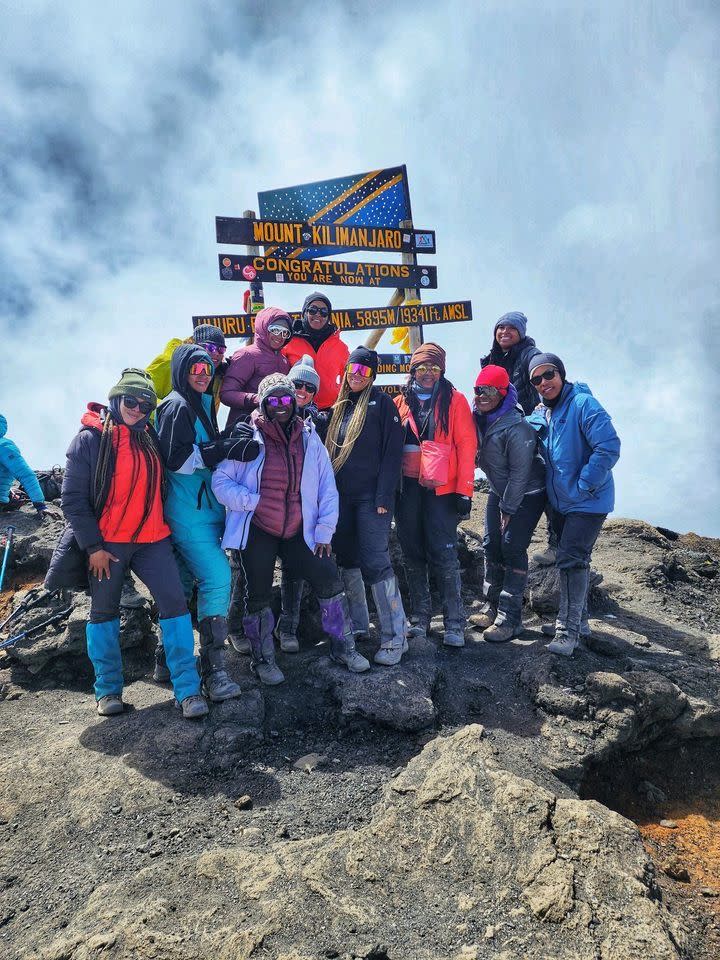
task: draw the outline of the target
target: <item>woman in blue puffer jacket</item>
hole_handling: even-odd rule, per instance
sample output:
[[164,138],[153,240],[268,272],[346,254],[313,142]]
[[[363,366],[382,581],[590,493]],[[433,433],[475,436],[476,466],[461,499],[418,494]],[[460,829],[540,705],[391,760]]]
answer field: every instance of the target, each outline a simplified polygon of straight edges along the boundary
[[620,457],[620,442],[609,415],[593,395],[586,384],[567,382],[563,362],[554,354],[544,353],[533,357],[529,364],[530,382],[539,392],[542,403],[529,419],[530,424],[538,429],[546,466],[547,495],[552,509],[552,521],[559,537],[556,563],[560,576],[560,602],[554,639],[547,648],[554,653],[571,656],[578,642],[583,610],[586,604],[591,553],[605,519],[614,508],[614,488],[612,468]]

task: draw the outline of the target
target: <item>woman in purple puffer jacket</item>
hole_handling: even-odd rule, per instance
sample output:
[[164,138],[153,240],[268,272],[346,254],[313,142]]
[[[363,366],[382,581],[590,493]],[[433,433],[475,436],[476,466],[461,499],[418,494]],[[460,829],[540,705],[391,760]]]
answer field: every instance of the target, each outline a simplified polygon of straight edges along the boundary
[[307,430],[297,407],[294,384],[285,376],[275,373],[263,379],[258,387],[259,406],[250,419],[261,451],[252,465],[224,460],[213,474],[212,489],[220,503],[228,509],[222,547],[242,551],[241,558],[247,585],[247,603],[243,624],[246,638],[250,641],[253,668],[263,684],[280,684],[285,678],[276,663],[273,633],[274,619],[270,606],[275,560],[280,557],[285,577],[307,580],[318,598],[324,631],[331,637],[331,657],[356,673],[369,669],[369,662],[356,651],[348,604],[335,562],[331,559],[331,542],[338,519],[338,495],[329,456],[315,430]]
[[292,321],[287,312],[277,307],[267,307],[258,313],[256,318],[253,343],[237,350],[231,359],[220,392],[220,401],[231,408],[227,423],[227,430],[231,429],[238,420],[247,420],[258,405],[258,385],[263,378],[274,373],[288,374],[291,364],[280,352],[291,336]]

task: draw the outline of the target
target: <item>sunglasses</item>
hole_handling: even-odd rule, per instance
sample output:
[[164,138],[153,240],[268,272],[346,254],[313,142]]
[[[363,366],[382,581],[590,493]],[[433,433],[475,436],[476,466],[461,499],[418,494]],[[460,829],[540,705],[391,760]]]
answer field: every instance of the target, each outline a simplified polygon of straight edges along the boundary
[[291,395],[287,394],[285,395],[268,397],[266,401],[269,406],[275,408],[282,406],[287,407],[293,404],[294,399]]
[[317,392],[317,388],[314,383],[312,383],[300,380],[294,380],[293,382],[297,390],[298,389],[302,389],[309,393],[313,393],[313,394]]
[[475,395],[479,397],[482,396],[487,396],[491,397],[500,393],[499,389],[493,386],[476,386],[474,389]]
[[373,372],[371,367],[360,363],[349,363],[346,368],[348,376],[356,375],[365,378],[371,377]]
[[139,408],[140,412],[145,415],[151,413],[154,408],[154,404],[144,401],[140,401],[131,396],[123,396],[122,401],[127,409],[132,410]]
[[223,355],[226,351],[226,346],[222,346],[210,343],[204,343],[203,348],[210,354],[218,354]]
[[438,365],[430,365],[422,364],[415,367],[415,373],[417,374],[424,375],[428,373],[438,374],[442,374],[442,368]]
[[211,376],[213,372],[213,366],[209,363],[201,361],[193,363],[190,367],[189,374],[196,376]]
[[545,371],[541,374],[530,378],[530,383],[534,386],[539,386],[543,380],[548,381],[553,380],[557,373],[557,369],[553,368]]
[[291,332],[286,326],[282,325],[275,326],[270,326],[267,333],[280,337],[285,340],[289,339],[291,336]]
[[324,307],[320,307],[312,306],[308,308],[306,312],[310,315],[314,316],[318,314],[323,317],[327,317],[329,314],[329,310]]

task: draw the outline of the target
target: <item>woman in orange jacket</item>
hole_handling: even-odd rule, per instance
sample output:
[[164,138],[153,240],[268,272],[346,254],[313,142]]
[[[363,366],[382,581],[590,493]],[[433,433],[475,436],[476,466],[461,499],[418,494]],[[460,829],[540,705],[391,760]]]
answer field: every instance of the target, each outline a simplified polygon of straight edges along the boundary
[[336,402],[349,356],[349,348],[340,338],[339,332],[332,320],[332,308],[330,300],[322,293],[316,292],[305,298],[302,310],[302,319],[294,325],[292,338],[282,351],[292,367],[300,361],[304,355],[310,355],[320,379],[320,386],[314,401],[319,411],[328,410]]
[[473,417],[467,400],[445,377],[446,353],[438,344],[426,343],[416,349],[411,358],[409,381],[395,400],[405,432],[402,473],[402,489],[396,504],[396,525],[404,557],[413,611],[411,636],[426,636],[431,616],[431,599],[428,580],[428,566],[432,566],[443,600],[444,644],[457,647],[464,645],[465,613],[461,600],[459,565],[457,551],[457,522],[470,514],[477,440]]

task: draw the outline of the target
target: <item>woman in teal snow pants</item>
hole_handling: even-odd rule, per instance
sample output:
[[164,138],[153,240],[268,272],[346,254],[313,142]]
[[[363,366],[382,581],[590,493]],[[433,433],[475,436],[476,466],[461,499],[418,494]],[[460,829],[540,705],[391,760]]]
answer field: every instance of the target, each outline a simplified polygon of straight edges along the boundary
[[224,657],[231,578],[229,562],[221,544],[225,523],[225,511],[212,492],[211,479],[214,468],[224,459],[249,460],[257,456],[258,446],[245,426],[238,426],[235,436],[223,439],[218,429],[212,397],[204,395],[213,374],[213,366],[209,355],[196,344],[178,346],[173,355],[171,365],[173,391],[157,410],[157,428],[161,449],[167,470],[168,492],[165,504],[165,515],[171,530],[174,547],[197,584],[198,627],[200,636],[200,666],[204,689],[210,700],[217,702],[239,696],[240,688],[227,674]]

